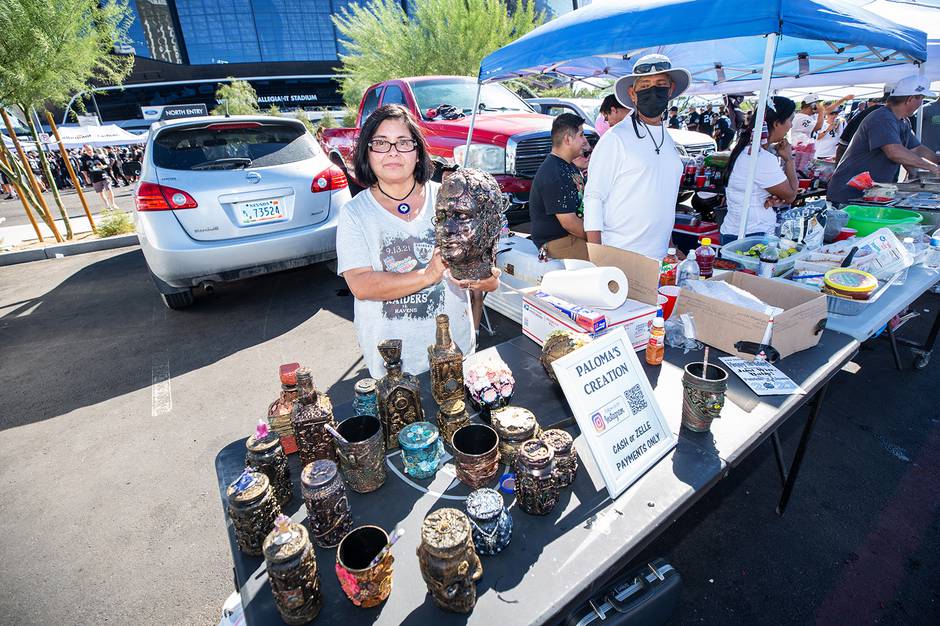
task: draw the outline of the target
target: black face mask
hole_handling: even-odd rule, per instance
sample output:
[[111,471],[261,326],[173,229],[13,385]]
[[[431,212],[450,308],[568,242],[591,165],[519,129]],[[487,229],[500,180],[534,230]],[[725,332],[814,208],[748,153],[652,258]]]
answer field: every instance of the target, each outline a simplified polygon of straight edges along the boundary
[[635,99],[639,112],[647,118],[653,118],[660,117],[666,109],[668,105],[670,87],[651,87],[637,92]]

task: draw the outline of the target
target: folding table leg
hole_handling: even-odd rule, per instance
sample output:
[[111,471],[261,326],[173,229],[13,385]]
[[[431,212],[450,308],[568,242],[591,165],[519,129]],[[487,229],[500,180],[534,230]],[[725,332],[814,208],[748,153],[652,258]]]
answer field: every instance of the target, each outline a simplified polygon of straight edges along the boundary
[[887,330],[888,337],[891,346],[892,352],[896,367],[899,371],[903,370],[903,366],[898,345],[898,339],[889,322]]
[[817,393],[811,410],[803,429],[798,446],[795,453],[792,465],[787,472],[784,487],[777,508],[777,514],[783,516],[799,472],[814,425],[823,404],[828,386],[827,382]]

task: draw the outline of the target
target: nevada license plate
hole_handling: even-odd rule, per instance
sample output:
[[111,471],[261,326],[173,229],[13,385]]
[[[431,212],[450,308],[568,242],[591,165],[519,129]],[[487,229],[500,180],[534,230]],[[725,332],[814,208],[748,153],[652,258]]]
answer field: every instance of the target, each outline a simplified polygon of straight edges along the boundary
[[235,206],[236,214],[240,224],[246,225],[276,221],[285,219],[282,199],[267,199],[261,200],[237,203]]

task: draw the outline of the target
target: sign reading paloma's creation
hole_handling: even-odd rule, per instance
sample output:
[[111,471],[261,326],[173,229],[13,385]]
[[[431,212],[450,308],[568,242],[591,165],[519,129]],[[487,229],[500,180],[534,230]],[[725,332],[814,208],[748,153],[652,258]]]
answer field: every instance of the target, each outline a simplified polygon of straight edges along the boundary
[[600,470],[611,497],[615,498],[672,449],[676,440],[658,406],[651,387],[624,329],[616,329],[554,362],[553,367],[585,440]]

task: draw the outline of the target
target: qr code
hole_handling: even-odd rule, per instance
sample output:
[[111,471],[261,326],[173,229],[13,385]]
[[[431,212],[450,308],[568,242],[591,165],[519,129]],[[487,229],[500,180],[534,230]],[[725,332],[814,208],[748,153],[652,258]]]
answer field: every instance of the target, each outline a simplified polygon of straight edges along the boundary
[[624,395],[628,402],[632,415],[636,415],[648,407],[648,404],[638,383],[624,392]]

